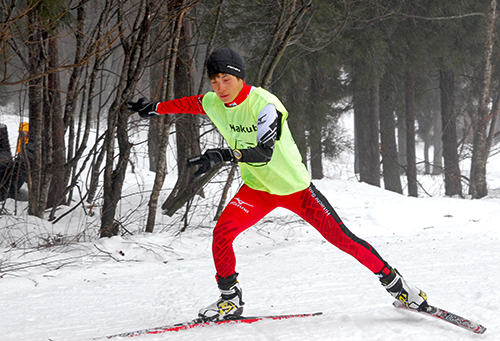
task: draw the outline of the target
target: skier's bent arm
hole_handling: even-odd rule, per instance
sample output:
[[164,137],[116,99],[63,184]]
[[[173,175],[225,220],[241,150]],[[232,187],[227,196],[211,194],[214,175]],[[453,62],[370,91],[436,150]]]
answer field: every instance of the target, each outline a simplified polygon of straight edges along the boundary
[[281,123],[281,116],[276,110],[274,105],[269,104],[258,114],[257,127],[257,146],[252,148],[240,149],[219,148],[206,150],[204,154],[199,156],[188,159],[188,166],[200,166],[194,176],[201,175],[220,163],[228,161],[232,162],[265,163],[270,161],[272,157],[276,139],[279,138]]

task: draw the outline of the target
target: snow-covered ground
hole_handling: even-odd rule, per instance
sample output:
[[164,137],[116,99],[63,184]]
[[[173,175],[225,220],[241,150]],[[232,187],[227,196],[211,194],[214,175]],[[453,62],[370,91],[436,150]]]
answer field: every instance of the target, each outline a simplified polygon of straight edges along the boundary
[[[500,229],[500,156],[490,159],[488,179],[491,196],[480,200],[446,198],[441,195],[442,179],[422,176],[420,180],[429,192],[439,193],[432,197],[410,198],[357,182],[349,171],[350,166],[341,160],[330,167],[329,179],[314,182],[353,232],[371,243],[389,263],[399,269],[406,279],[427,292],[430,303],[484,324],[488,329],[484,335],[476,335],[447,323],[393,308],[392,298],[380,285],[377,278],[355,260],[324,241],[317,231],[286,210],[278,210],[235,240],[240,282],[244,290],[245,315],[324,312],[322,316],[280,321],[263,321],[248,325],[225,325],[133,338],[139,340],[411,340],[500,340],[500,259],[498,252]],[[154,234],[139,233],[144,226],[148,189],[155,177],[138,166],[135,174],[130,173],[125,187],[126,193],[118,214],[133,234],[107,239],[95,239],[99,216],[85,216],[82,209],[76,210],[56,224],[26,216],[23,204],[16,206],[9,201],[6,207],[12,215],[0,216],[0,323],[1,340],[80,340],[190,320],[196,316],[199,308],[213,302],[218,297],[211,254],[211,230],[214,224],[208,219],[192,218],[191,226],[200,226],[178,234],[169,217],[158,214],[158,226]],[[172,171],[165,185],[164,201],[176,177]],[[30,248],[14,248],[5,241],[37,246]],[[73,242],[56,234],[72,236],[73,231],[78,234]],[[71,208],[60,208],[59,216]]]

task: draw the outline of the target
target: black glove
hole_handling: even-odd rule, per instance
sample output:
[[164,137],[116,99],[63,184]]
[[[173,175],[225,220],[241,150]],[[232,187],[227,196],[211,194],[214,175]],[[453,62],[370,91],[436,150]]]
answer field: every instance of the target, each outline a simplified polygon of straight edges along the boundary
[[204,154],[199,156],[194,157],[187,160],[188,164],[186,166],[191,167],[196,165],[200,165],[199,169],[195,172],[194,176],[198,176],[207,172],[213,167],[226,161],[235,161],[232,150],[230,149],[222,149],[218,148],[216,149],[210,149],[206,150]]
[[157,105],[157,103],[151,103],[147,98],[143,97],[144,98],[140,98],[137,102],[128,101],[128,109],[132,111],[136,111],[143,118],[149,118],[159,115],[156,111]]

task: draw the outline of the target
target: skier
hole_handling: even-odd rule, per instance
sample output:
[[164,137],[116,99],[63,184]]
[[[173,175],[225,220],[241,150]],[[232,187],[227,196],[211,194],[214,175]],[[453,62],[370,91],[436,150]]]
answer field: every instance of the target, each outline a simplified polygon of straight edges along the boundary
[[224,210],[217,222],[213,234],[212,252],[216,270],[216,279],[220,293],[219,300],[198,312],[200,317],[209,320],[223,319],[241,315],[243,310],[242,290],[237,278],[235,253],[232,244],[236,237],[277,207],[283,207],[297,214],[319,231],[326,240],[352,256],[379,277],[380,282],[391,295],[411,309],[422,310],[427,306],[427,298],[425,293],[405,280],[399,273],[386,262],[370,244],[354,235],[344,224],[331,205],[313,184],[289,129],[287,122],[288,112],[278,98],[266,90],[248,85],[244,82],[245,72],[244,60],[238,52],[228,48],[223,48],[213,51],[207,61],[207,71],[213,91],[202,95],[186,97],[169,101],[151,103],[145,97],[129,104],[129,109],[138,112],[140,116],[146,118],[161,114],[171,114],[186,113],[207,115],[226,140],[230,148],[207,149],[204,154],[187,160],[189,166],[200,166],[194,175],[198,176],[225,162],[238,163],[244,184]]

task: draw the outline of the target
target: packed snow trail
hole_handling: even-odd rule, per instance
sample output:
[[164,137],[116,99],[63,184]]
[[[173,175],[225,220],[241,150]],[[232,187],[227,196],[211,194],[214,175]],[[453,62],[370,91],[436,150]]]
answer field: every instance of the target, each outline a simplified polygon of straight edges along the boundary
[[[235,242],[241,284],[243,289],[246,315],[273,315],[285,313],[322,311],[323,315],[311,319],[280,321],[264,321],[250,325],[230,325],[188,330],[172,334],[139,336],[137,340],[317,340],[473,340],[500,340],[500,323],[498,285],[500,279],[498,249],[499,239],[500,199],[468,200],[444,198],[409,198],[363,184],[336,180],[316,182],[352,231],[369,242],[410,281],[428,293],[430,303],[483,324],[489,329],[484,335],[478,336],[445,323],[414,314],[405,314],[392,306],[392,297],[386,293],[375,277],[355,260],[324,241],[315,230],[284,211],[273,212],[270,218],[242,234]],[[52,340],[79,340],[190,320],[195,317],[199,308],[214,300],[218,296],[210,250],[210,229],[188,230],[178,238],[169,233],[141,234],[126,238],[116,237],[78,245],[73,251],[49,249],[25,253],[18,250],[4,250],[2,256],[11,262],[46,257],[67,257],[88,250],[94,250],[91,256],[83,256],[79,262],[27,269],[5,274],[0,280],[0,325],[3,340],[21,341]]]

